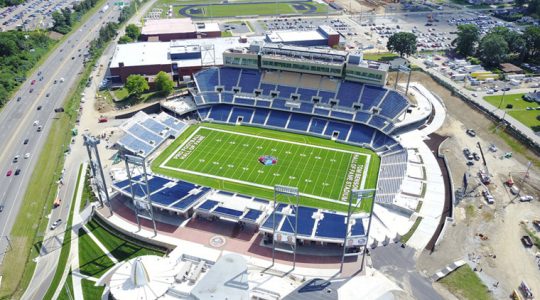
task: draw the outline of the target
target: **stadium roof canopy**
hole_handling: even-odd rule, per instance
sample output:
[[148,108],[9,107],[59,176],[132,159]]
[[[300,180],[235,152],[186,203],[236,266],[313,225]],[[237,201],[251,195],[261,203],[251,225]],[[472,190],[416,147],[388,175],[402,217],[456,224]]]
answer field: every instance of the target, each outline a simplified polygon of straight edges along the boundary
[[228,254],[223,256],[210,268],[208,272],[191,291],[191,294],[198,299],[249,299],[249,290],[247,264],[246,259],[237,254]]

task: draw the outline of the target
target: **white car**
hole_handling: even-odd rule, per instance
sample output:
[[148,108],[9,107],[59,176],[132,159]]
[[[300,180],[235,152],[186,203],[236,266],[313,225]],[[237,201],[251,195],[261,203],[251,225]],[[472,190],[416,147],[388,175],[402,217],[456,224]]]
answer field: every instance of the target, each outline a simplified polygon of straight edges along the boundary
[[25,159],[28,159],[30,157],[30,153],[26,153],[24,156]]
[[60,225],[62,221],[61,219],[58,219],[51,225],[50,230],[54,230],[55,229]]
[[39,123],[39,121],[37,120],[33,122],[33,126],[37,126]]

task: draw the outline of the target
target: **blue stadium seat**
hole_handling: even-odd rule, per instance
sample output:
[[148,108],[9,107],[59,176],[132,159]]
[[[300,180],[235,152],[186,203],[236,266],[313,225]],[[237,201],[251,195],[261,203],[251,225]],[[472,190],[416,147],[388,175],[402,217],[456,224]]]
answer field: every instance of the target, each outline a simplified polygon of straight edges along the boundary
[[321,103],[329,103],[330,99],[335,97],[336,96],[334,92],[323,91],[319,91],[318,96],[321,97]]
[[219,84],[219,69],[217,68],[212,68],[204,70],[203,70],[199,72],[194,75],[195,81],[200,92],[208,91],[214,91],[214,87]]
[[215,214],[229,218],[238,219],[239,219],[241,215],[242,217],[243,211],[241,211],[233,209],[220,206],[218,206],[218,207],[214,209],[213,214]]
[[262,94],[268,96],[270,95],[270,92],[275,90],[275,85],[263,83],[260,84],[260,89],[262,90]]
[[347,227],[345,223],[345,216],[332,213],[323,212],[323,219],[319,221],[316,234],[317,237],[328,238],[344,238],[346,233]]
[[351,227],[351,236],[364,236],[366,233],[363,224],[362,219],[356,219],[354,224]]
[[336,111],[331,111],[331,117],[344,119],[348,120],[352,120],[353,118],[353,114],[349,113],[342,112]]
[[159,133],[165,130],[166,130],[166,126],[163,124],[151,118],[149,118],[140,123],[144,126],[144,127],[155,133]]
[[308,129],[311,118],[310,116],[302,114],[292,114],[287,128],[295,130],[306,131]]
[[256,106],[261,107],[270,107],[272,103],[270,100],[258,100],[257,99]]
[[237,86],[238,80],[240,75],[241,69],[225,67],[220,68],[220,70],[221,74],[220,75],[220,85],[224,86],[224,90],[231,91],[233,86]]
[[195,188],[195,185],[185,182],[179,182],[179,183],[169,188],[164,189],[152,194],[151,200],[155,202],[164,206],[168,206],[181,199],[187,196],[189,192]]
[[175,130],[179,132],[183,130],[186,126],[186,123],[183,122],[178,119],[177,119],[173,117],[169,116],[166,118],[161,120],[162,123]]
[[327,109],[315,108],[314,110],[314,114],[324,116],[326,117],[329,116],[330,112],[331,111]]
[[220,101],[219,94],[216,92],[205,92],[207,93],[203,93],[202,95],[205,100],[206,103],[219,103]]
[[371,114],[366,112],[357,111],[354,120],[356,121],[364,123],[367,123],[371,116]]
[[290,113],[281,111],[273,110],[270,112],[270,116],[267,121],[266,125],[278,127],[283,128],[285,128],[286,125],[290,115]]
[[362,84],[348,81],[342,81],[338,91],[337,98],[339,101],[339,106],[352,107],[354,103],[357,103],[362,89]]
[[267,118],[269,111],[270,110],[259,108],[257,108],[251,122],[255,124],[264,124]]
[[147,154],[151,153],[154,148],[154,147],[130,134],[131,133],[127,133],[121,137],[117,143],[134,153],[142,153],[145,155],[149,155]]
[[311,127],[310,125],[309,132],[310,132],[318,134],[322,134],[325,127],[327,123],[327,121],[323,119],[313,118],[312,117]]
[[[266,219],[261,227],[262,228],[269,229],[273,229],[274,225],[274,216],[275,214],[275,219],[276,225],[279,225],[282,219],[283,219],[283,215],[279,215],[272,212]],[[280,211],[287,206],[286,204],[282,203],[278,203],[276,209],[278,211]]]
[[376,132],[375,135],[373,142],[373,148],[377,149],[386,145],[387,143],[391,145],[394,144],[394,140],[389,137],[385,134],[380,132]]
[[296,92],[296,88],[291,87],[287,86],[278,85],[277,88],[277,89],[279,92],[279,97],[282,98],[289,99],[291,94]]
[[314,105],[313,103],[305,102],[301,102],[299,108],[293,108],[293,111],[304,112],[309,113],[311,114],[313,110]]
[[286,102],[286,100],[278,99],[273,99],[272,104],[272,108],[283,109],[288,109],[286,110],[290,109],[285,106]]
[[221,92],[221,99],[223,103],[233,103],[234,98],[234,94],[232,93],[227,92],[223,92],[222,94]]
[[385,118],[375,115],[373,115],[369,122],[369,125],[371,125],[379,129],[381,129],[385,126],[387,121]]
[[137,123],[134,123],[128,130],[131,134],[140,139],[150,144],[151,144],[150,141],[152,141],[156,144],[158,144],[165,139],[164,138],[164,137],[154,133],[151,131],[142,126]]
[[198,208],[197,206],[197,210],[205,211],[209,211],[211,210],[219,204],[219,202],[214,200],[205,200]]
[[238,104],[250,105],[251,106],[255,105],[255,101],[256,100],[252,99],[241,97],[236,96],[234,102]]
[[247,220],[249,221],[256,222],[258,218],[262,215],[263,212],[259,210],[255,209],[248,209],[247,213],[242,217],[242,220]]
[[254,109],[245,108],[237,107],[233,107],[232,113],[231,114],[229,120],[230,123],[236,123],[240,115],[243,119],[242,121],[245,123],[249,123],[251,119],[254,112]]
[[385,98],[379,106],[381,110],[379,113],[393,120],[400,113],[407,108],[408,104],[407,99],[398,93],[394,91],[389,91]]
[[338,139],[342,140],[346,140],[347,137],[351,128],[351,126],[352,125],[338,122],[329,121],[325,131],[325,135],[330,136],[332,136],[333,131],[337,131],[339,132],[338,137]]
[[214,105],[211,110],[210,113],[209,118],[213,119],[213,120],[225,122],[228,120],[231,109],[231,107],[230,106],[222,105]]
[[352,130],[348,140],[350,142],[361,144],[370,144],[375,130],[372,128],[364,125],[358,124],[354,124],[352,128]]
[[372,107],[376,107],[382,99],[385,94],[387,90],[383,88],[373,86],[365,85],[363,91],[360,102],[363,104],[362,109],[366,111],[369,111]]
[[280,231],[291,233],[293,233],[296,220],[298,217],[297,230],[297,235],[311,236],[315,223],[315,219],[312,218],[313,214],[318,210],[314,208],[298,206],[298,212],[296,217],[292,216],[287,216],[282,225]]
[[312,97],[317,95],[318,91],[316,90],[309,89],[303,88],[298,88],[297,93],[300,94],[300,100],[303,101],[310,102],[312,101]]
[[242,88],[242,92],[245,93],[253,93],[254,89],[257,89],[259,85],[261,77],[261,73],[255,70],[251,70],[243,69],[242,70],[238,85]]

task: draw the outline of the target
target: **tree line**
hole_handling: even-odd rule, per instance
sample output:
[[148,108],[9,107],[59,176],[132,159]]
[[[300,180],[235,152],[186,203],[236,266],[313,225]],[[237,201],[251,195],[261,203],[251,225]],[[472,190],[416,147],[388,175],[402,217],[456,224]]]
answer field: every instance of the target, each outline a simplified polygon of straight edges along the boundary
[[23,0],[0,0],[0,7],[12,6],[16,5],[21,4],[25,1]]
[[0,107],[6,104],[12,91],[16,89],[20,84],[26,80],[26,73],[34,67],[43,54],[47,52],[54,43],[47,35],[47,33],[33,32],[8,31],[0,33]]
[[472,24],[458,25],[457,37],[452,43],[456,53],[464,57],[469,57],[471,56],[479,58],[482,63],[489,67],[497,66],[501,63],[507,61],[538,61],[540,53],[540,26],[528,26],[520,33],[501,26],[492,28],[488,33],[481,37],[479,29],[476,25]]
[[77,2],[73,3],[72,8],[65,7],[52,13],[53,25],[52,30],[64,34],[70,32],[72,27],[86,12],[92,8],[97,4],[98,0],[84,0]]

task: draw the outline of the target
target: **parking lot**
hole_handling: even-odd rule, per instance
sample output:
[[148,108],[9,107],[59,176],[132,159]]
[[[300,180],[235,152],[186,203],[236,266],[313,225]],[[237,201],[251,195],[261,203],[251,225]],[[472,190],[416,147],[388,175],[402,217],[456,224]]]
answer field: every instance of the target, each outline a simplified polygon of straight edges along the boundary
[[76,0],[44,0],[46,1],[32,0],[16,6],[7,7],[0,9],[0,22],[2,31],[5,31],[15,29],[19,26],[21,26],[23,30],[30,30],[38,28],[48,28],[52,26],[52,19],[51,17],[53,12],[62,8],[69,7]]

